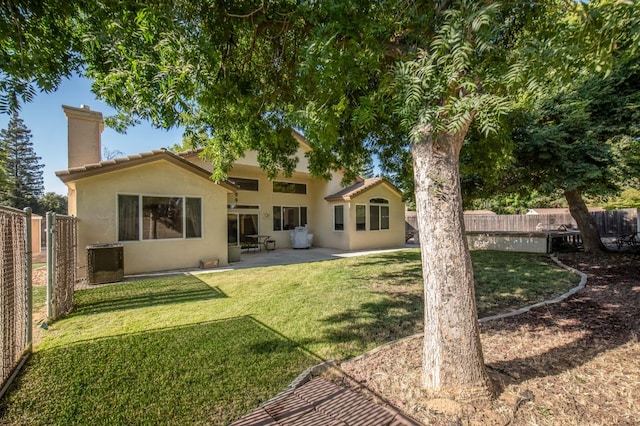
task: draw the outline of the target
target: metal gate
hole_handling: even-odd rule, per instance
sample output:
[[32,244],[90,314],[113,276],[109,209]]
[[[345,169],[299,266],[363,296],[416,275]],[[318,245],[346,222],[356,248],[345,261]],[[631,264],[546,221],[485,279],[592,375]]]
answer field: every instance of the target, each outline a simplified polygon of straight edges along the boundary
[[32,336],[31,270],[32,266],[31,237],[31,209],[27,208],[23,211],[5,207],[0,207],[0,230],[2,237],[0,244],[0,315],[2,323],[0,327],[0,351],[2,355],[1,375],[2,387],[0,391],[0,398],[5,393],[10,383],[20,370],[31,352]]
[[53,321],[69,313],[73,307],[74,295],[74,286],[76,281],[77,261],[77,218],[70,216],[58,215],[49,211],[46,216],[47,250],[47,317]]

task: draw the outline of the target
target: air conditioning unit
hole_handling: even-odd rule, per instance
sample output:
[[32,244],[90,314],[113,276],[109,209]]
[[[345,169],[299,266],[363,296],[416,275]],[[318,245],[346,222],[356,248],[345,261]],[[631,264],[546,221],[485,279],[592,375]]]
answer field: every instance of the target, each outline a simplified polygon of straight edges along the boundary
[[123,281],[124,277],[124,261],[123,248],[122,244],[111,243],[109,244],[98,244],[87,246],[87,272],[89,284],[99,284]]

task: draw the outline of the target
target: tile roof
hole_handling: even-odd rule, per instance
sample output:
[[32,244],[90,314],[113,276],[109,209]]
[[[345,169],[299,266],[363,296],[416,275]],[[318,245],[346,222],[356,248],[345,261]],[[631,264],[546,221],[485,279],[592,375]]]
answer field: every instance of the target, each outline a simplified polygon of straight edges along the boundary
[[386,179],[381,177],[374,178],[366,179],[357,182],[352,185],[324,198],[328,201],[334,201],[343,200],[347,201],[381,184],[386,184],[395,192],[399,195],[401,195],[400,191]]
[[[183,168],[204,178],[210,179],[212,173],[185,159],[181,156],[163,148],[131,155],[84,165],[85,166],[75,167],[55,172],[58,177],[65,183],[88,177],[123,169],[160,160],[164,160]],[[231,184],[227,182],[222,182],[218,184],[230,191],[235,191],[235,187]]]

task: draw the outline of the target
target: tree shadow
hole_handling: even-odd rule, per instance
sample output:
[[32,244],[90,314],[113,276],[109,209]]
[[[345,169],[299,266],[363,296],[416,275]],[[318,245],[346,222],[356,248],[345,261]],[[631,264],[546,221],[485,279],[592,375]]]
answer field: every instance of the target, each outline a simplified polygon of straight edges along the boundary
[[[554,334],[560,341],[559,345],[537,354],[488,363],[488,367],[508,377],[506,381],[510,383],[520,383],[536,378],[557,375],[583,365],[598,356],[625,344],[638,336],[640,328],[640,292],[637,282],[626,280],[624,270],[613,269],[602,275],[600,282],[587,281],[587,289],[563,302],[534,309],[522,315],[482,324],[483,334],[512,334],[514,339],[523,333],[534,333],[543,330],[545,334],[542,339],[553,339]],[[563,335],[572,336],[580,336],[566,343],[560,340]]]
[[210,286],[196,276],[192,275],[165,277],[132,282],[126,282],[109,286],[86,290],[76,292],[73,315],[88,315],[154,306],[209,300],[228,297],[219,288]]
[[80,341],[35,352],[6,397],[0,402],[0,423],[12,424],[17,419],[29,419],[29,424],[165,424],[169,418],[172,424],[227,424],[270,398],[291,383],[298,374],[319,361],[290,340],[249,316],[220,320]]
[[367,302],[354,309],[349,309],[341,313],[324,317],[321,322],[327,326],[322,336],[322,340],[333,345],[343,345],[347,351],[346,357],[356,356],[369,349],[422,331],[423,317],[424,308],[422,295],[403,292],[385,292],[382,300],[375,302]]
[[[421,257],[419,251],[401,251],[397,252],[386,253],[383,255],[371,255],[360,257],[356,266],[354,277],[370,282],[381,281],[394,287],[401,287],[418,284],[423,285]],[[381,271],[375,274],[371,271]],[[375,269],[370,269],[367,267],[375,267]]]

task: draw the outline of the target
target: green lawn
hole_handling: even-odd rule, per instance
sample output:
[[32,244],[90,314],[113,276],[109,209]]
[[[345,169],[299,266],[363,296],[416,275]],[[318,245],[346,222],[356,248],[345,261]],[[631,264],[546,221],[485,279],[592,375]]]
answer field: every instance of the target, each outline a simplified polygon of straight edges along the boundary
[[[1,421],[17,424],[227,424],[279,392],[303,370],[325,359],[344,359],[358,355],[383,343],[418,332],[422,326],[422,286],[418,250],[396,252],[306,264],[250,269],[202,275],[161,278],[96,288],[76,293],[76,309],[72,315],[51,325],[13,390],[0,404]],[[545,256],[490,252],[473,252],[480,316],[508,310],[560,294],[576,284],[579,278],[551,264]]]

